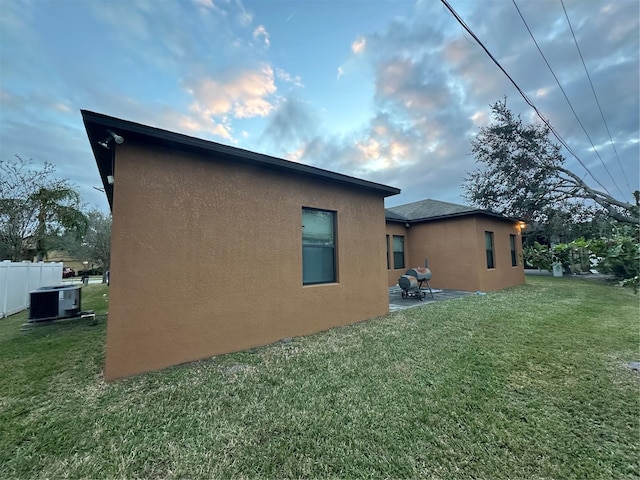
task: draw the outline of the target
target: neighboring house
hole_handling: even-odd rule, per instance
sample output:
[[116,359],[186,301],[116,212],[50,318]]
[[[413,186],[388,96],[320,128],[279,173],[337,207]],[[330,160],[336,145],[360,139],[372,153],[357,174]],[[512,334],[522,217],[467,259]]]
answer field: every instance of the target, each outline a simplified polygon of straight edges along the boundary
[[84,265],[83,261],[77,259],[70,255],[66,251],[62,250],[55,250],[47,253],[46,258],[46,262],[62,262],[64,268],[72,268],[76,273],[86,268]]
[[472,291],[492,291],[524,283],[525,279],[522,257],[521,221],[488,211],[460,205],[428,199],[386,209],[386,231],[388,286],[395,285],[408,268],[424,266],[426,259],[432,272],[431,287]]
[[384,265],[385,247],[384,198],[399,193],[399,189],[87,111],[81,113],[113,215],[111,277],[106,351],[105,380],[111,380],[228,352],[232,352],[371,318],[388,313],[388,295]]

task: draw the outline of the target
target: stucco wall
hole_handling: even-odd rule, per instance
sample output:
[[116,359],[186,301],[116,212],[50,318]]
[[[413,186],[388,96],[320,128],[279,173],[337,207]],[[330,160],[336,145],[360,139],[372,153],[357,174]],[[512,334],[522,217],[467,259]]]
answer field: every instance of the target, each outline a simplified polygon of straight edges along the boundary
[[477,290],[478,276],[477,258],[482,252],[478,250],[476,235],[475,222],[471,219],[458,219],[454,220],[430,222],[416,224],[412,224],[409,230],[412,248],[410,252],[410,263],[422,266],[427,258],[433,276],[430,283],[433,288],[454,289],[472,291]]
[[[130,141],[118,147],[115,171],[110,302],[107,336],[105,378],[109,380],[185,362],[270,343],[285,337],[303,335],[385,314],[388,310],[385,270],[385,230],[383,196],[337,185],[222,161],[218,162],[163,149],[152,149]],[[318,208],[337,211],[337,283],[327,285],[302,286],[301,207]]]
[[[495,269],[486,269],[486,255],[483,248],[480,256],[478,272],[480,272],[480,287],[476,290],[491,291],[525,283],[524,267],[522,257],[522,239],[516,224],[495,221],[485,217],[477,217],[477,233],[479,245],[485,246],[485,231],[490,231],[494,233],[494,247]],[[516,235],[516,267],[512,266],[509,234]]]
[[[433,275],[430,285],[435,288],[450,289],[469,291],[490,291],[524,283],[524,270],[521,259],[521,238],[515,224],[508,223],[477,216],[469,216],[443,220],[411,224],[405,231],[408,241],[407,268],[424,265],[426,257]],[[485,230],[494,232],[495,268],[487,270],[484,234]],[[509,239],[509,234],[517,234],[518,266],[512,268]],[[387,226],[387,233],[398,230],[398,225],[390,222]],[[397,272],[394,272],[395,280],[388,274],[388,286],[397,283]]]
[[[386,229],[386,235],[388,235],[389,249],[389,265],[390,267],[387,271],[388,286],[396,285],[400,276],[404,275],[407,269],[410,268],[409,263],[409,256],[408,256],[410,245],[409,237],[403,223],[396,223],[388,222]],[[394,269],[393,246],[393,235],[404,236],[405,258],[405,267],[400,269]],[[387,264],[386,259],[385,258],[384,265],[386,269]]]

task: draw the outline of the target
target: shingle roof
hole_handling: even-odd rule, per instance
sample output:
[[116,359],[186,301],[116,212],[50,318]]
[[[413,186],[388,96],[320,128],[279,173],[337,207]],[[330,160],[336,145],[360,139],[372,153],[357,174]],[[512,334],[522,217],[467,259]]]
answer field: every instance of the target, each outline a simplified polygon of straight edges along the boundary
[[489,216],[508,221],[517,221],[517,219],[507,217],[503,215],[487,210],[446,202],[429,199],[423,200],[385,209],[386,219],[390,221],[405,221],[411,223],[441,219],[469,215],[482,215]]
[[389,209],[385,209],[385,218],[388,220],[394,221],[403,222],[407,221],[407,219],[401,215],[395,213]]
[[174,150],[199,154],[216,161],[228,161],[297,176],[310,177],[316,180],[338,184],[351,188],[362,189],[386,197],[400,193],[399,189],[307,165],[302,164],[201,139],[85,110],[81,110],[84,124],[102,179],[106,195],[111,207],[113,199],[113,185],[108,181],[113,172],[114,153],[115,145],[110,149],[106,149],[99,145],[113,132],[127,140],[132,140]]

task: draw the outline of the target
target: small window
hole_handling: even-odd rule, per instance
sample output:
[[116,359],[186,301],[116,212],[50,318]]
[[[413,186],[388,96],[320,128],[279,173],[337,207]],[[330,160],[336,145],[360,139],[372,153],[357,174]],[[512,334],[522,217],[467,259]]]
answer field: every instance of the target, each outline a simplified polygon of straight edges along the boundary
[[516,240],[516,235],[511,234],[510,236],[510,240],[511,258],[512,266],[517,266],[517,261]]
[[394,269],[401,269],[405,268],[404,247],[404,236],[397,236],[393,235],[393,249],[394,265]]
[[386,256],[387,270],[391,269],[390,268],[390,260],[389,241],[389,235],[386,235]]
[[306,208],[302,208],[302,245],[303,281],[304,285],[324,283],[332,283],[336,281],[335,212]]
[[494,257],[494,238],[493,232],[485,231],[486,256],[487,266],[488,269],[492,269],[495,268]]

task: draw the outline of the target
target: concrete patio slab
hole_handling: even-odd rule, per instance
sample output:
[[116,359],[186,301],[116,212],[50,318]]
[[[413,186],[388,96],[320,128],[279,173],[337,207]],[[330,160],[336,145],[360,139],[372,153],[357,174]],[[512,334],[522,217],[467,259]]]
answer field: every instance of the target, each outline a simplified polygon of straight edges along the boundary
[[423,288],[422,291],[426,292],[426,297],[421,301],[417,298],[402,298],[402,289],[397,285],[389,288],[389,310],[392,312],[409,308],[424,306],[429,304],[475,294],[477,292],[470,292],[454,290],[448,290],[432,289],[433,293],[433,299],[428,289]]

